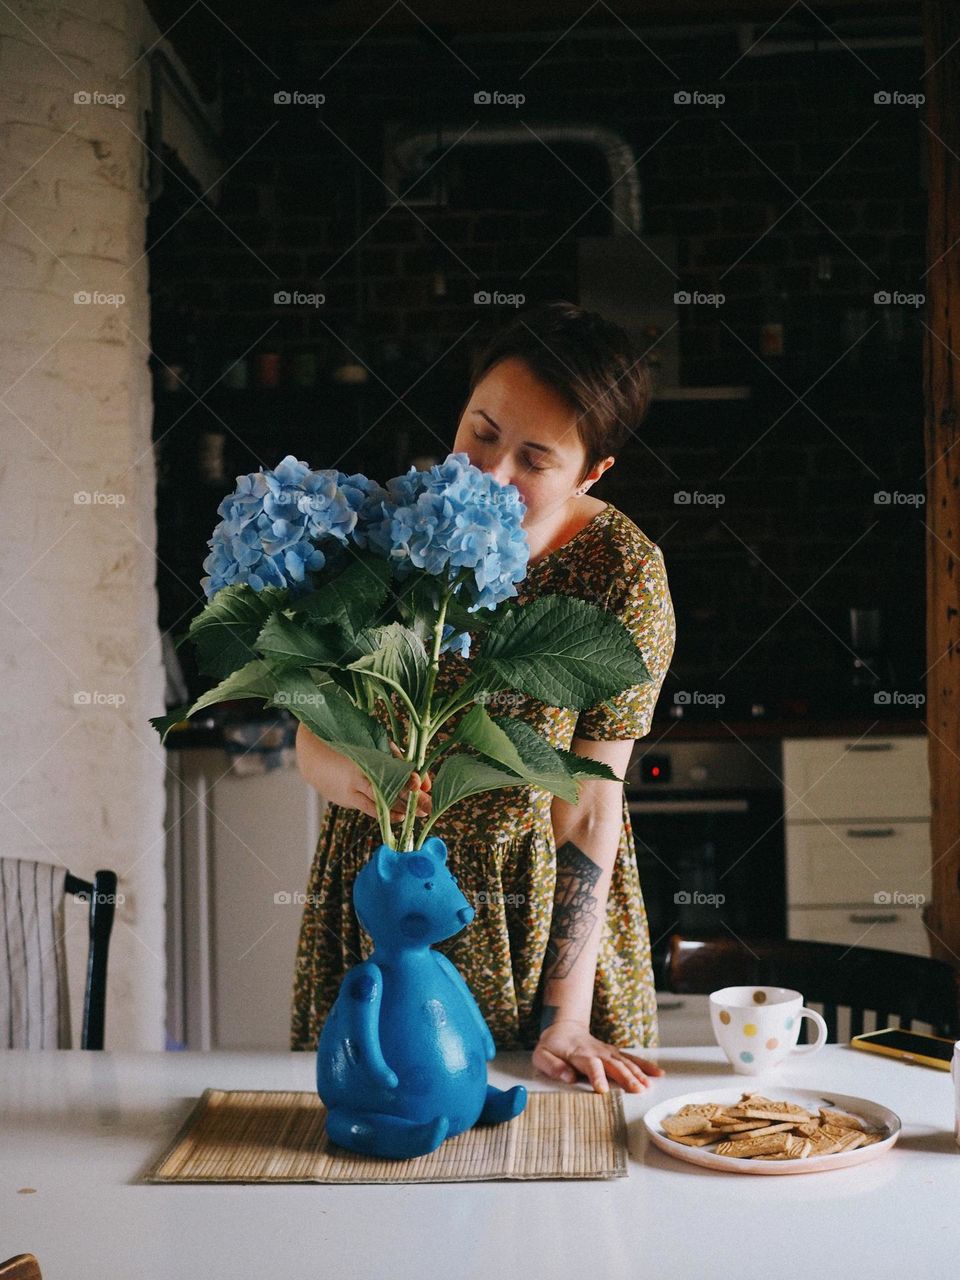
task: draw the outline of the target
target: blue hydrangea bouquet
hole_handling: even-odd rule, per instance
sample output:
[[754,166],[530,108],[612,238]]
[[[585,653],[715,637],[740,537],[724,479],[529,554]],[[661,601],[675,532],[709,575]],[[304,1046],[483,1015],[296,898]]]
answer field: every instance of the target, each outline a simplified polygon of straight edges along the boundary
[[[238,477],[236,490],[221,502],[202,581],[208,603],[176,643],[192,642],[200,670],[219,682],[194,702],[151,720],[163,739],[174,725],[217,702],[249,698],[288,711],[323,741],[356,763],[371,783],[384,844],[398,851],[420,850],[432,826],[446,810],[471,794],[514,786],[536,786],[576,804],[580,781],[593,776],[618,780],[607,766],[553,747],[521,718],[488,714],[489,695],[514,689],[557,707],[585,709],[650,678],[639,650],[621,620],[577,598],[545,595],[522,606],[508,603],[527,572],[528,544],[521,522],[526,509],[515,486],[502,486],[470,463],[466,453],[454,453],[426,471],[411,470],[382,486],[362,475],[317,469],[288,455],[276,468]],[[416,793],[410,791],[400,833],[391,828],[390,811],[413,771],[434,772],[431,813],[416,830]],[[469,673],[452,697],[434,698],[440,656],[451,649],[467,660]],[[453,731],[439,737],[450,718],[468,708]],[[384,704],[390,733],[375,715],[378,702]]]

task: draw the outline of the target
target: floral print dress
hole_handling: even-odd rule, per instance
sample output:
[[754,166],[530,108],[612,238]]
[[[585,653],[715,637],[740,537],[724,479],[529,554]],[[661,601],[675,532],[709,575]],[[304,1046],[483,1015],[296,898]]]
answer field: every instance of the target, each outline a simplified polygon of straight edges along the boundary
[[[499,1049],[533,1049],[539,1037],[542,973],[551,926],[556,875],[556,846],[551,819],[552,793],[534,787],[522,786],[469,796],[442,814],[429,832],[446,842],[449,865],[476,914],[468,928],[437,946],[457,966],[474,995]],[[624,622],[640,649],[652,679],[584,712],[552,707],[526,695],[505,690],[490,696],[486,707],[492,715],[521,716],[556,748],[570,749],[574,737],[598,741],[645,737],[675,644],[675,619],[661,550],[620,510],[609,503],[566,543],[531,564],[514,600],[518,605],[547,594],[573,595],[612,612]],[[377,821],[357,810],[327,805],[309,881],[297,952],[291,1038],[292,1049],[313,1050],[346,970],[370,956],[374,944],[358,922],[352,902],[354,878],[381,841]],[[598,952],[591,1023],[593,1035],[618,1047],[655,1047],[659,1042],[649,933],[638,874],[632,830],[624,796],[622,829]],[[441,656],[436,689],[445,699],[469,673],[469,661],[452,651]],[[453,729],[465,709],[446,723],[441,740]],[[377,705],[378,718],[388,727],[385,707]]]

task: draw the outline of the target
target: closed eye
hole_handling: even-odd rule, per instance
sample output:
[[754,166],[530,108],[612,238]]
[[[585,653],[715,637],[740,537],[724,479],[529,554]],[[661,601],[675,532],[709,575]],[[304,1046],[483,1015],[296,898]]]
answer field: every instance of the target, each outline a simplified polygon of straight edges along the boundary
[[[532,460],[528,454],[523,460],[526,467],[530,470],[536,472],[541,472],[548,469],[542,466],[537,466]],[[493,436],[481,436],[474,430],[473,432],[475,439],[481,442],[495,442],[497,437]]]

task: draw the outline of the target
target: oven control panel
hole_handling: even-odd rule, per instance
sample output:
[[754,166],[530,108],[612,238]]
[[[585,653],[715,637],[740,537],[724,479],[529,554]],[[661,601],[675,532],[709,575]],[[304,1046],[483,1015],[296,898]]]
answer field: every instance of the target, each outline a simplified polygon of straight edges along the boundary
[[756,739],[747,744],[738,741],[678,742],[667,746],[662,740],[645,749],[642,739],[638,744],[625,778],[628,793],[635,795],[660,791],[679,791],[691,793],[740,790],[763,791],[782,790],[781,744],[778,740]]

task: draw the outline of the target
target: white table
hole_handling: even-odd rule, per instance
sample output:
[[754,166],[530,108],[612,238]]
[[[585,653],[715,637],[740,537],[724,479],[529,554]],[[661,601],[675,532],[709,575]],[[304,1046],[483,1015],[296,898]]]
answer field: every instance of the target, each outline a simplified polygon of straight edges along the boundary
[[[216,1280],[345,1278],[349,1280],[428,1280],[433,1277],[556,1280],[631,1277],[760,1280],[856,1275],[875,1280],[914,1274],[954,1276],[960,1259],[960,1153],[954,1140],[952,1086],[949,1074],[831,1045],[809,1059],[787,1063],[776,1078],[735,1076],[715,1046],[656,1050],[667,1073],[640,1095],[624,1094],[630,1146],[629,1177],[612,1180],[383,1185],[148,1185],[137,1182],[142,1170],[162,1152],[205,1087],[311,1090],[314,1070],[313,1054],[0,1052],[0,1259],[27,1250],[37,1254],[46,1280],[171,1280],[181,1275]],[[869,1165],[819,1174],[767,1177],[708,1172],[668,1157],[646,1141],[639,1116],[656,1101],[697,1090],[760,1084],[773,1095],[777,1082],[856,1095],[882,1102],[900,1115],[905,1128],[897,1145]],[[491,1068],[491,1080],[502,1087],[521,1081],[535,1088],[560,1088],[533,1072],[527,1054],[501,1054]]]

